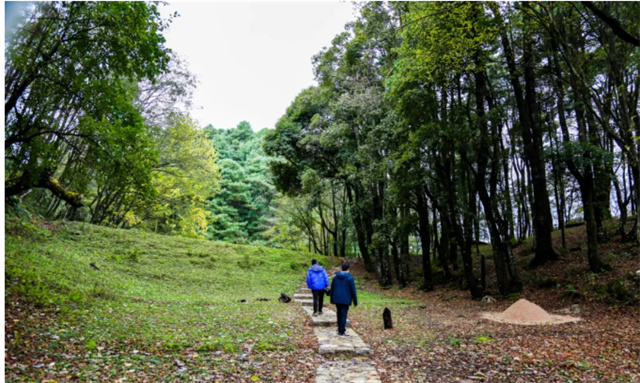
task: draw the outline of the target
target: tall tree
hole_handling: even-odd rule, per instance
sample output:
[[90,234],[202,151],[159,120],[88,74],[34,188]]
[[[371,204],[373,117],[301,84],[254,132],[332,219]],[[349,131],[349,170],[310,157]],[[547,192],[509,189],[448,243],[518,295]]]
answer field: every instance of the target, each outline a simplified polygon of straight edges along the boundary
[[[67,151],[75,151],[77,156],[89,150],[96,161],[101,160],[100,169],[105,170],[105,161],[111,165],[110,174],[133,177],[148,177],[148,163],[154,159],[143,143],[149,143],[139,114],[132,104],[134,94],[129,80],[152,79],[165,70],[169,57],[161,32],[167,25],[161,18],[155,5],[140,2],[120,3],[85,2],[42,2],[25,8],[25,16],[7,42],[5,77],[5,151],[6,168],[5,195],[9,197],[33,188],[46,188],[75,208],[82,206],[82,196],[67,189],[56,180],[56,172]],[[127,145],[122,140],[138,140],[138,145]],[[130,180],[141,185],[148,183],[145,179]]]

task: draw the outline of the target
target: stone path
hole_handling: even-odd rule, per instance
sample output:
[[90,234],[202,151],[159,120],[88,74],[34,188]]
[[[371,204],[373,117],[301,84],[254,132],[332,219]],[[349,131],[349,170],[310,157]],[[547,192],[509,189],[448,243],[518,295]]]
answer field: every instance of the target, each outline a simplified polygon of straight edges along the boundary
[[[373,363],[368,357],[371,353],[371,349],[358,335],[353,329],[347,328],[347,337],[337,336],[337,316],[335,311],[328,308],[328,297],[325,297],[325,302],[323,306],[323,315],[313,316],[313,299],[311,291],[303,285],[294,296],[294,300],[299,303],[311,318],[314,326],[314,332],[318,339],[319,347],[318,352],[333,359],[324,363],[318,367],[315,383],[382,383]],[[340,269],[336,269],[332,272],[328,271],[331,275]],[[347,327],[352,326],[348,320]]]

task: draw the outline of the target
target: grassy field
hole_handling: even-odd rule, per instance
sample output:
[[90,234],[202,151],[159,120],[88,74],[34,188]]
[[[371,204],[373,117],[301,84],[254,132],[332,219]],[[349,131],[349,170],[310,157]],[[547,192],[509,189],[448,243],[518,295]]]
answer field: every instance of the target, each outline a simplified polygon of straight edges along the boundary
[[[269,380],[259,367],[276,354],[286,360],[296,348],[309,342],[308,331],[301,328],[306,318],[296,305],[284,305],[277,300],[281,292],[292,295],[303,280],[311,255],[284,250],[233,245],[208,241],[165,236],[130,230],[121,230],[79,223],[32,223],[8,219],[5,230],[5,299],[7,352],[5,375],[8,381],[71,380],[89,381],[126,379],[130,381],[178,380],[196,376],[224,381]],[[279,381],[277,368],[269,373],[273,381]],[[326,265],[329,259],[319,259]]]

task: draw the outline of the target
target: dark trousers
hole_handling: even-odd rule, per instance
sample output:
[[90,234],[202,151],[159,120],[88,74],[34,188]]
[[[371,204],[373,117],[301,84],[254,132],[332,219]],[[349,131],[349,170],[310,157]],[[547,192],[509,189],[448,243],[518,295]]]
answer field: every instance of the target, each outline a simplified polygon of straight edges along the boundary
[[322,312],[324,296],[325,294],[325,290],[323,289],[321,290],[312,290],[313,298],[313,306],[314,312]]
[[338,327],[338,333],[341,335],[345,333],[346,331],[346,326],[348,310],[349,310],[349,305],[343,304],[336,304],[337,319]]

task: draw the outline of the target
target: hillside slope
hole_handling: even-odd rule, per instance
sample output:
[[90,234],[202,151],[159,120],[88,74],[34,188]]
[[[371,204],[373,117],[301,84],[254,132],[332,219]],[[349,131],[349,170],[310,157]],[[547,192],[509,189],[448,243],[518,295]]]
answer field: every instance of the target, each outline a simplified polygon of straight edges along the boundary
[[[264,359],[264,353],[279,353],[282,364],[293,355],[292,351],[309,342],[306,332],[299,327],[304,321],[302,311],[276,301],[281,292],[292,294],[303,280],[306,267],[313,255],[283,250],[232,245],[202,240],[164,236],[131,230],[121,230],[79,223],[32,223],[9,219],[6,224],[5,294],[6,379],[11,382],[22,379],[93,380],[128,377],[129,381],[175,380],[200,374],[218,377],[223,381],[246,380],[256,373],[233,360],[240,355]],[[305,376],[303,365],[293,376]]]

